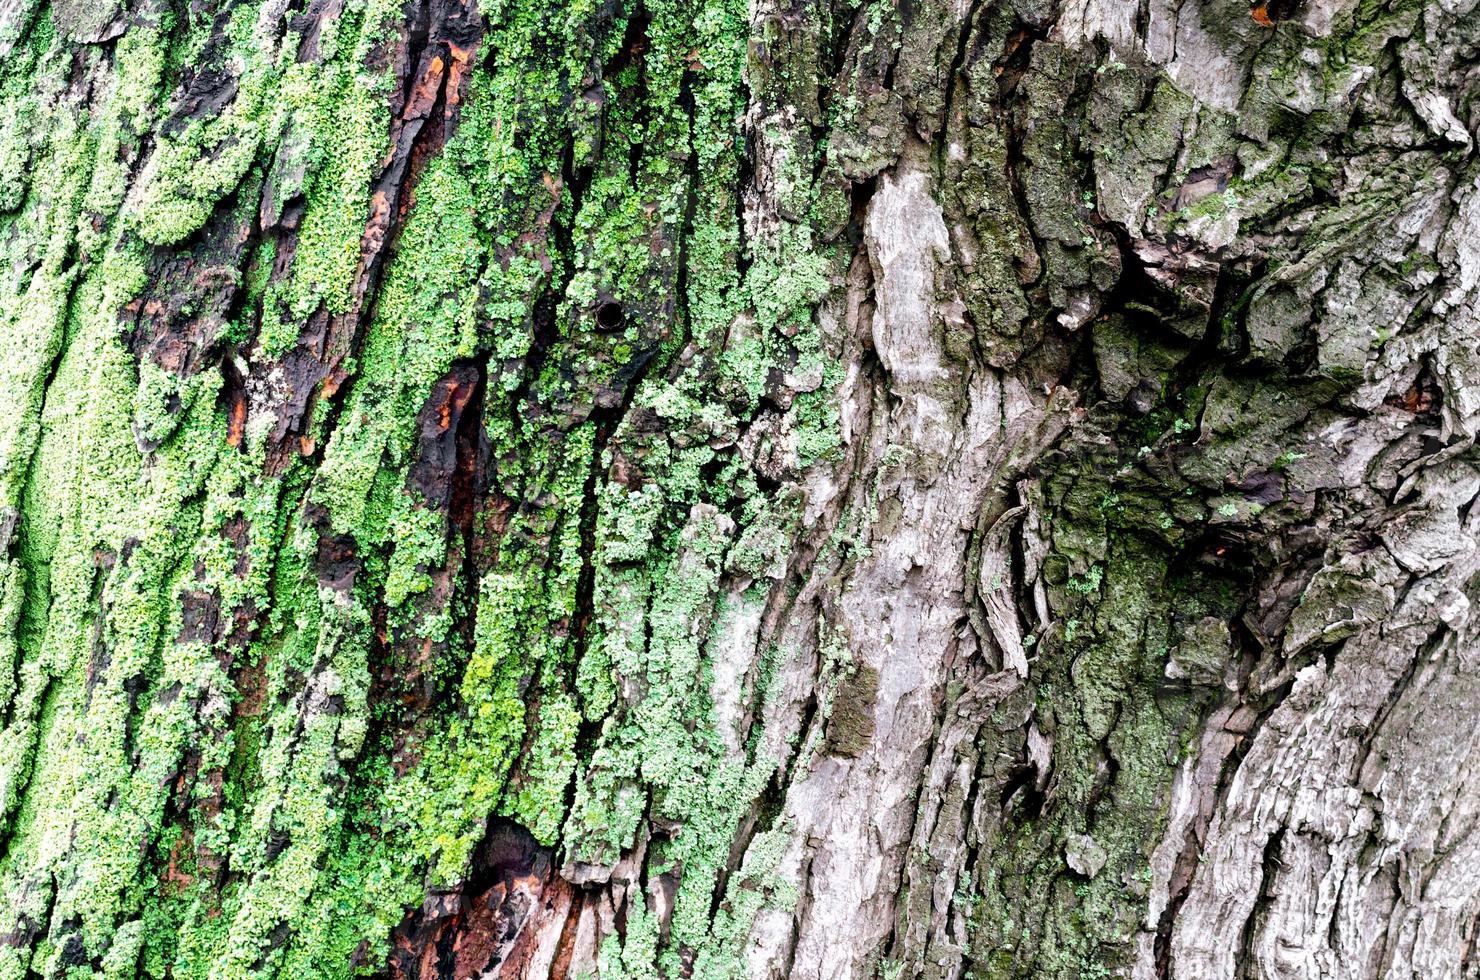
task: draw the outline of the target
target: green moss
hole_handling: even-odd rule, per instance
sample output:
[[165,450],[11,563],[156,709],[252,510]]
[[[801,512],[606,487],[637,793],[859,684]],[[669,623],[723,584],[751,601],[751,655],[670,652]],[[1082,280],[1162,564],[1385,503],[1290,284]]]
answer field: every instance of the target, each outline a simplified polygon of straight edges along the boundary
[[[796,516],[789,502],[766,507],[730,439],[781,370],[806,380],[793,404],[799,468],[836,455],[838,422],[827,393],[840,381],[811,320],[840,270],[800,220],[755,244],[743,279],[736,205],[746,12],[742,4],[651,3],[648,52],[602,82],[606,107],[572,96],[595,56],[615,57],[626,24],[603,25],[592,6],[489,8],[486,53],[447,148],[427,161],[338,400],[317,399],[302,438],[322,454],[265,473],[270,418],[257,414],[233,447],[218,370],[180,378],[123,346],[116,316],[169,258],[195,256],[201,229],[227,211],[275,215],[300,196],[304,208],[290,260],[269,235],[242,257],[243,308],[223,337],[253,395],[276,382],[274,357],[296,342],[306,316],[351,312],[372,181],[385,151],[386,62],[369,57],[397,7],[354,3],[321,24],[314,57],[298,59],[300,30],[246,4],[221,21],[133,23],[113,48],[111,100],[97,113],[27,98],[54,39],[38,26],[0,97],[14,132],[46,137],[0,143],[0,159],[40,175],[0,185],[5,260],[30,274],[1,288],[0,506],[20,514],[16,559],[0,571],[0,618],[17,638],[0,649],[1,687],[13,712],[0,740],[0,820],[11,833],[0,880],[6,905],[47,925],[35,951],[0,950],[0,977],[48,969],[77,948],[103,975],[195,978],[340,977],[377,968],[390,930],[430,882],[449,885],[464,875],[489,813],[506,812],[572,853],[604,861],[637,831],[642,794],[683,829],[657,860],[684,869],[669,942],[640,914],[608,955],[632,974],[674,973],[677,944],[699,949],[704,976],[726,974],[759,907],[796,898],[762,882],[786,841],[783,829],[762,832],[718,919],[709,908],[738,821],[771,777],[776,759],[731,756],[715,729],[708,627],[726,573],[773,574]],[[474,581],[462,568],[470,541],[407,483],[419,412],[434,384],[457,359],[489,360],[485,411],[498,493],[510,508]],[[407,636],[441,645],[426,668],[436,703],[410,721],[370,696],[376,656]],[[218,112],[158,132],[161,98],[187,65],[232,73],[237,95]],[[609,427],[577,402],[601,387],[672,420],[672,440]],[[354,586],[319,581],[320,509],[355,548]],[[815,199],[810,155],[798,147],[785,161],[788,206],[805,215]],[[558,307],[539,378],[528,377],[533,305],[544,295]],[[599,444],[633,448],[648,479],[636,490],[608,480]],[[587,322],[598,295],[627,308],[627,329],[604,339]],[[573,165],[593,174],[580,202],[565,181],[569,135]],[[581,721],[601,724],[589,758],[575,755]],[[751,342],[727,341],[741,317],[755,324]]]

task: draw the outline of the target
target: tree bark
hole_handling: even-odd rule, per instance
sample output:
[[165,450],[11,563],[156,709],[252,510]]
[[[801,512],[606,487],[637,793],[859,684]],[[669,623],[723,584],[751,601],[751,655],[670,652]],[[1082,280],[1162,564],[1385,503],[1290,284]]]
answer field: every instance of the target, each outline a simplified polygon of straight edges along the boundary
[[781,3],[776,0],[0,0],[0,978],[469,980],[476,977],[1480,978],[1480,570],[1480,8],[1463,0],[936,0]]

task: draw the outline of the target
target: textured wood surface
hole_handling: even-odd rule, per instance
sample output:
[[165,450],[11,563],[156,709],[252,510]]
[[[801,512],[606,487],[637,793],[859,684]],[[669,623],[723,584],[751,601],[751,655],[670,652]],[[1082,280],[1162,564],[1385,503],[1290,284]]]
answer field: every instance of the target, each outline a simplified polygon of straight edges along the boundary
[[1096,978],[1480,978],[1480,626],[1469,608],[1480,591],[1480,9],[1470,0],[870,0],[784,4],[774,0],[0,0],[0,978],[464,979],[497,977]]

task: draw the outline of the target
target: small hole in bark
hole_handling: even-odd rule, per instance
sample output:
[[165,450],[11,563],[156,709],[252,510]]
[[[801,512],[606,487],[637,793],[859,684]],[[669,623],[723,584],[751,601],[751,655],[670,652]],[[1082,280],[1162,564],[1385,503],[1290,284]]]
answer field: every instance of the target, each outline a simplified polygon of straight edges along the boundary
[[624,324],[624,313],[620,304],[609,301],[601,304],[596,311],[596,320],[598,328],[608,331],[616,330]]

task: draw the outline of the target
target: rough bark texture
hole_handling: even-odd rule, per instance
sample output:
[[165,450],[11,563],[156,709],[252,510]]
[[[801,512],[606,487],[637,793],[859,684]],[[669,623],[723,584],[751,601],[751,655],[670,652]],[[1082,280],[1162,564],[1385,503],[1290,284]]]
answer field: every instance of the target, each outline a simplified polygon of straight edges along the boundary
[[508,0],[0,0],[0,978],[469,980],[495,977],[1480,978],[1480,971],[1480,508],[1480,8],[1467,0]]

